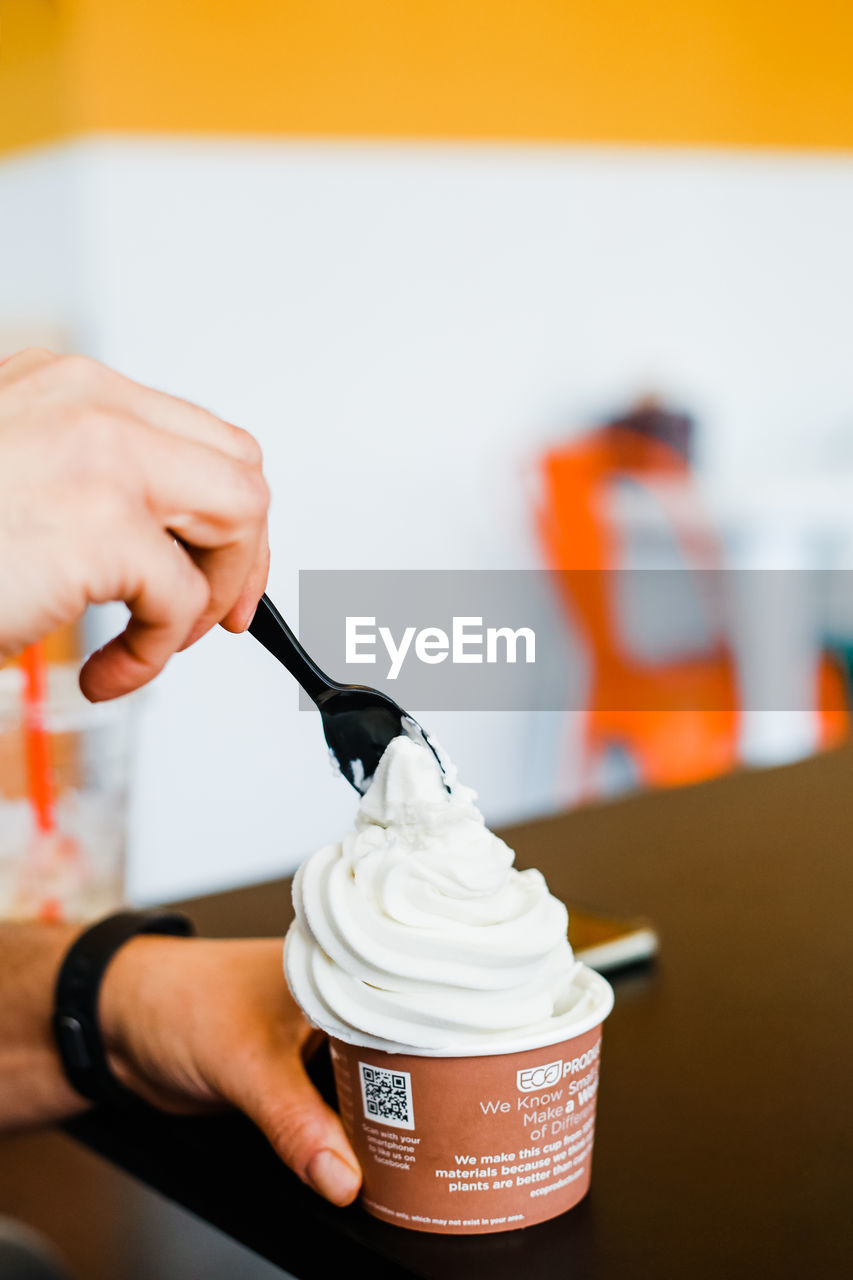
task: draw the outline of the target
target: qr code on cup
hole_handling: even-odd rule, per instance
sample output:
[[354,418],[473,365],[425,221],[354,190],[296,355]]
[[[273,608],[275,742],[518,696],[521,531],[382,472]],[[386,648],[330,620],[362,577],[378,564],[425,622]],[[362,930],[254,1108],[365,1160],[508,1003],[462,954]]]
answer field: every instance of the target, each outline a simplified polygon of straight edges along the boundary
[[398,1072],[359,1062],[359,1070],[365,1118],[384,1124],[407,1129],[415,1129],[412,1100],[411,1075],[407,1072]]

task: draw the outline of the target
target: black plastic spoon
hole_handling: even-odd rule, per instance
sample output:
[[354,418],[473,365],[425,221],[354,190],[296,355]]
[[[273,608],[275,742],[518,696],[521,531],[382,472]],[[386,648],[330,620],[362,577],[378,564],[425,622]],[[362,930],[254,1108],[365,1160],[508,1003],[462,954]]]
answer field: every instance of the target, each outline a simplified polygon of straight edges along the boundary
[[366,791],[386,748],[394,738],[404,734],[422,740],[432,752],[443,774],[444,770],[440,756],[421,726],[384,693],[366,686],[338,683],[325,674],[309,656],[266,594],[261,599],[248,630],[268,651],[284,665],[314,702],[320,711],[326,740],[344,777],[362,794]]

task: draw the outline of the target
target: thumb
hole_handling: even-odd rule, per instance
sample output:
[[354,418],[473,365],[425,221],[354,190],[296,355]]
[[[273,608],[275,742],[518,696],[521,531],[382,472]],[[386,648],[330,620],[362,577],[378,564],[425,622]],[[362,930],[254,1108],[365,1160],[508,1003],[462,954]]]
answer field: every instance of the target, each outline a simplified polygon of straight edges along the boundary
[[355,1199],[361,1184],[361,1170],[338,1116],[323,1100],[309,1078],[297,1050],[291,1049],[263,1062],[256,1061],[256,1075],[250,1095],[235,1100],[263,1132],[281,1159],[306,1183],[334,1204],[347,1205]]

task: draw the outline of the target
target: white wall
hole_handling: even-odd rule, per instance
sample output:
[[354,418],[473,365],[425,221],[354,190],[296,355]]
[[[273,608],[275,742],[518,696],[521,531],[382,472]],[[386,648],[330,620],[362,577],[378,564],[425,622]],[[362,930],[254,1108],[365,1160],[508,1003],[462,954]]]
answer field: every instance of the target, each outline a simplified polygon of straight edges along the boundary
[[[853,393],[849,340],[853,315],[853,161],[837,158],[556,148],[418,147],[116,139],[51,149],[0,165],[0,322],[51,306],[74,325],[81,346],[131,375],[200,402],[254,431],[263,442],[273,491],[271,595],[294,621],[299,568],[520,568],[538,563],[519,471],[540,446],[651,386],[697,410],[703,428],[703,468],[718,482],[803,467],[849,438]],[[295,688],[251,640],[216,633],[176,660],[146,699],[134,803],[132,888],[144,900],[290,870],[309,849],[347,826],[355,797],[328,769],[317,717],[296,711]],[[495,822],[546,809],[558,799],[557,716],[430,715],[429,719]]]

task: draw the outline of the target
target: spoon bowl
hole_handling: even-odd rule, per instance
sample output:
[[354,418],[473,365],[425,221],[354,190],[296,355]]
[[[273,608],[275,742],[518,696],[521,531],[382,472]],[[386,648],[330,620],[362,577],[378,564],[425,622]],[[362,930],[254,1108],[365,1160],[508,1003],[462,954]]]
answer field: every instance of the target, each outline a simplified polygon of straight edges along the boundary
[[445,771],[439,753],[421,726],[391,698],[378,690],[364,686],[338,683],[326,675],[308,655],[268,596],[263,595],[248,630],[263,646],[287,668],[320,710],[326,741],[342,774],[361,795],[365,793],[375,773],[383,753],[393,739],[404,734],[422,741],[432,752],[443,775]]

